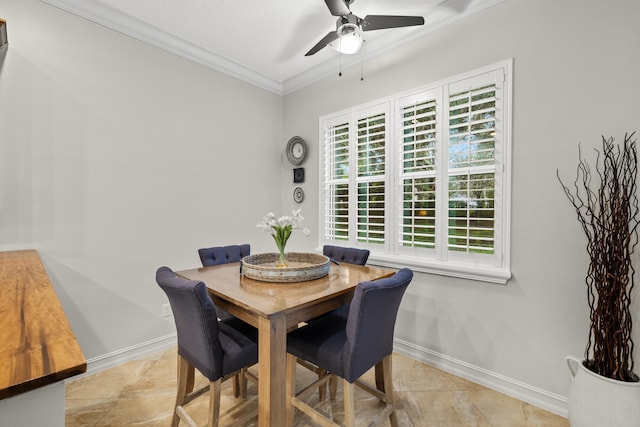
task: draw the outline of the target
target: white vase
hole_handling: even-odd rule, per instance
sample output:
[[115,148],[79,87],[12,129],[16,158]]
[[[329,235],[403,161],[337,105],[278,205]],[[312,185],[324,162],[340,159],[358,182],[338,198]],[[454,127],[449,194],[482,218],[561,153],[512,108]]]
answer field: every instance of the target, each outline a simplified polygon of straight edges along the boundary
[[568,355],[565,359],[572,379],[572,383],[569,395],[568,410],[569,420],[571,427],[640,427],[640,382],[623,382],[604,377],[591,371],[584,366],[582,360]]

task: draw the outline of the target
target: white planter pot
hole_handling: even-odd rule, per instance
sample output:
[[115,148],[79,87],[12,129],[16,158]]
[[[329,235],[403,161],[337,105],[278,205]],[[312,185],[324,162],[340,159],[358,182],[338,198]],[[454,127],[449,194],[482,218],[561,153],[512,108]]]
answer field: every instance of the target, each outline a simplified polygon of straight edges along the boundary
[[571,427],[640,427],[640,382],[624,382],[611,379],[601,376],[589,370],[583,365],[582,360],[568,355],[565,359],[573,381],[570,389],[568,409],[569,420]]

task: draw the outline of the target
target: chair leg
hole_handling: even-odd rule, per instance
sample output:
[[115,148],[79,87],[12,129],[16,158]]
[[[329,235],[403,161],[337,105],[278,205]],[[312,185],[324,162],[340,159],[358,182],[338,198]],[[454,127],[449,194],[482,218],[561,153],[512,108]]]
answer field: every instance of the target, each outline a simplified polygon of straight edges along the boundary
[[353,383],[349,383],[346,379],[343,379],[344,408],[345,427],[355,427],[355,415],[354,392],[355,392]]
[[392,427],[397,427],[398,423],[396,409],[394,399],[392,376],[392,356],[390,355],[383,359],[382,364],[382,374],[384,387],[384,391],[388,405],[391,405],[392,411],[389,415],[390,423]]
[[241,397],[241,398],[245,399],[247,395],[247,378],[246,374],[247,372],[247,368],[242,368],[233,378],[233,393],[235,398]]
[[239,380],[240,396],[244,399],[246,399],[247,395],[247,368],[243,368],[239,374],[238,373]]
[[381,361],[375,365],[375,380],[377,389],[383,392],[385,391],[384,386],[384,373],[383,362]]
[[[319,395],[319,401],[322,402],[326,399],[326,384],[324,384],[320,386],[319,387],[318,391]],[[318,379],[322,378],[323,373],[321,369],[319,368],[318,367],[315,373],[318,375]]]
[[286,377],[285,389],[286,393],[286,404],[285,417],[286,427],[290,427],[293,426],[294,417],[295,413],[295,409],[290,400],[295,396],[296,388],[295,389],[297,357],[287,354]]
[[[301,359],[297,359],[297,363],[306,368],[310,370],[318,375],[318,379],[322,378],[323,374],[324,374],[323,370],[316,366],[312,365],[312,364]],[[323,385],[319,386],[318,390],[319,396],[319,401],[321,402],[325,400],[326,396],[326,387],[323,383]]]
[[194,383],[194,377],[195,373],[194,367],[178,354],[177,359],[177,390],[171,427],[177,427],[180,419],[177,409],[185,404],[185,399],[188,393],[192,391]]
[[241,374],[240,372],[235,375],[234,375],[232,379],[233,393],[234,397],[237,398],[243,396],[242,385],[242,381]]
[[208,427],[217,427],[219,422],[220,412],[220,399],[222,383],[222,377],[215,381],[211,381],[208,387],[202,387],[192,394],[195,381],[195,368],[185,359],[178,355],[177,374],[177,392],[171,427],[177,427],[181,419],[190,426],[195,425],[194,422],[186,411],[184,405],[196,398],[208,390],[209,392],[209,406]]
[[338,378],[336,375],[331,375],[331,377],[329,381],[329,389],[330,397],[331,401],[336,399]]
[[221,384],[222,382],[220,378],[218,380],[210,382],[209,399],[209,414],[208,427],[218,427],[220,414],[220,404]]

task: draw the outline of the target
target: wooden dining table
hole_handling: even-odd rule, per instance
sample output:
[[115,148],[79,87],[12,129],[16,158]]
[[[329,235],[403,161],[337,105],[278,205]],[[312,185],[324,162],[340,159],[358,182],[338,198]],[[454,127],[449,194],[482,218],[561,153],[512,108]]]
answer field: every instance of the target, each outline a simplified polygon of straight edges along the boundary
[[276,283],[257,281],[241,275],[240,262],[179,271],[175,273],[187,279],[205,282],[216,305],[257,328],[259,333],[258,378],[258,427],[280,427],[285,425],[286,395],[286,335],[288,331],[297,328],[299,324],[339,307],[351,301],[356,285],[363,281],[369,281],[392,276],[396,271],[373,266],[363,266],[344,263],[337,265],[331,263],[328,275],[314,280],[300,282]]

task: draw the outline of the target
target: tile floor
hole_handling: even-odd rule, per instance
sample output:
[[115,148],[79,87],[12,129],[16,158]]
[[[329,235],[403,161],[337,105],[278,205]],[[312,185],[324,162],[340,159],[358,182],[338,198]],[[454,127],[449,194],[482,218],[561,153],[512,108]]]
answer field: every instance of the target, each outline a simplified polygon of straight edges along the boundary
[[[393,379],[400,426],[432,427],[569,427],[566,419],[398,354],[393,354]],[[119,426],[169,426],[174,402],[176,379],[176,349],[174,347],[131,362],[69,382],[66,386],[66,427]],[[222,390],[220,426],[255,426],[257,413],[257,386],[249,382],[247,400],[235,399],[232,394],[231,381],[226,381]],[[376,399],[356,388],[356,418],[367,424],[376,409]],[[315,392],[309,403],[328,412],[332,411],[336,421],[342,421],[340,386],[336,401],[319,403]],[[191,403],[190,410],[198,425],[206,425],[208,399],[200,398]],[[315,376],[302,367],[298,367],[298,384],[309,383]],[[314,425],[309,418],[298,412],[295,421],[295,427],[310,427]],[[368,379],[374,378],[370,371]],[[204,381],[200,375],[198,381]]]

